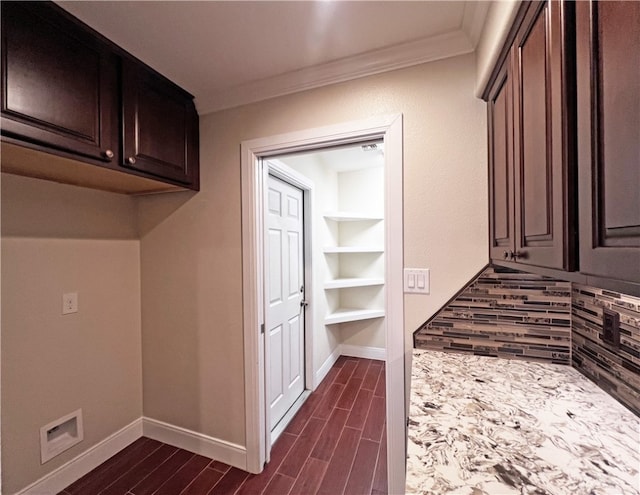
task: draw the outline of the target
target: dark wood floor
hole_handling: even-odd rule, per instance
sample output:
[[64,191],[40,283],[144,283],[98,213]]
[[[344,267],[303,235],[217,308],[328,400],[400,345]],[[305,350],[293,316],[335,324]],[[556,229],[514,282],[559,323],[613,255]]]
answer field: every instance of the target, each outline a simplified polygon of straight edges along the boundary
[[271,494],[276,495],[299,494],[357,495],[366,494],[379,495],[387,493],[385,404],[385,371],[383,362],[365,359],[347,358],[343,356],[339,359],[318,388],[310,396],[272,448],[271,459],[260,475],[253,475],[220,462],[143,437],[132,444],[62,491],[61,495],[212,495]]

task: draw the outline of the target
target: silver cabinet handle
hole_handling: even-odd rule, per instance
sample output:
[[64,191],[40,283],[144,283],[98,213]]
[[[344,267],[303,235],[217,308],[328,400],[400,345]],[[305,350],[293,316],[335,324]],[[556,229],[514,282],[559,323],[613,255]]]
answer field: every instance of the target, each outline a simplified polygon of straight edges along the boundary
[[112,150],[108,149],[103,152],[103,156],[108,159],[112,159],[114,157],[114,153]]
[[132,165],[136,163],[136,161],[135,157],[131,157],[133,156],[129,157],[128,157],[126,161],[127,161],[127,163]]

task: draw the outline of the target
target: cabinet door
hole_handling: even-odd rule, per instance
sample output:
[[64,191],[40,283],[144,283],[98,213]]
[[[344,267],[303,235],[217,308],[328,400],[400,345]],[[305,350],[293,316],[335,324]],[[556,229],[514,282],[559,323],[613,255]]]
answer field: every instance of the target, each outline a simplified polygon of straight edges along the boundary
[[619,1],[589,2],[577,2],[577,20],[578,124],[580,203],[580,271],[588,274],[640,283],[640,2]]
[[88,157],[108,161],[117,157],[117,61],[106,47],[64,16],[45,3],[35,2],[1,2],[2,18],[2,101],[1,106],[3,135]]
[[572,132],[574,106],[567,88],[573,82],[572,71],[567,64],[573,57],[570,44],[566,38],[565,26],[572,21],[569,3],[553,1],[531,3],[514,42],[516,57],[514,76],[515,99],[514,110],[515,133],[514,140],[515,158],[515,255],[518,262],[534,265],[569,270],[573,269],[574,229],[574,190],[572,186],[574,159]]
[[198,116],[190,96],[162,78],[140,65],[128,59],[124,59],[122,68],[123,84],[123,166],[190,185],[193,189],[198,187]]
[[511,56],[508,56],[499,72],[495,82],[490,92],[488,102],[489,180],[490,216],[489,220],[490,236],[490,258],[495,260],[502,259],[508,259],[509,254],[513,249],[514,236],[513,189],[513,111],[511,65]]

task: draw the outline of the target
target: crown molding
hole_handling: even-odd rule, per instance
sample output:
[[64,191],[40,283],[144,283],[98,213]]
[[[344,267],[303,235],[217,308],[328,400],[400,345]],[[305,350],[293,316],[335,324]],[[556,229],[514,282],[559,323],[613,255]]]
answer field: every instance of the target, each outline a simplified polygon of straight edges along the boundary
[[477,1],[475,2],[466,2],[465,5],[461,29],[465,32],[474,48],[477,46],[483,29],[489,8],[491,4],[487,1]]
[[196,99],[196,105],[201,115],[254,102],[377,74],[472,52],[476,48],[464,30],[460,29],[455,31],[432,37],[381,49],[323,64],[294,71],[220,91],[209,96]]

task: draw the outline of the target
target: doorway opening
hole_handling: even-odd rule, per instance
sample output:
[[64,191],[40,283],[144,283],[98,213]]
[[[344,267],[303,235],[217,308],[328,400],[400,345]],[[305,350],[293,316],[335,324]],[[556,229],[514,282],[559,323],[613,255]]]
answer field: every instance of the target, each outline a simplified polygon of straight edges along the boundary
[[[268,195],[269,172],[280,180],[282,174],[306,179],[309,190],[303,197],[311,212],[308,242],[303,296],[311,299],[303,321],[309,323],[304,345],[305,361],[305,393],[312,390],[340,355],[344,344],[352,351],[358,347],[377,354],[357,357],[386,358],[386,386],[387,462],[389,493],[401,492],[404,488],[406,436],[405,424],[404,333],[402,277],[402,116],[394,115],[258,139],[242,143],[243,280],[245,355],[246,444],[248,471],[258,473],[269,459],[272,434],[268,414],[270,391],[267,386],[269,373],[265,351],[269,344],[261,329],[264,324],[268,297],[265,266],[270,262],[265,256]],[[320,174],[312,179],[302,173],[302,156],[348,149],[363,151],[364,144],[384,163],[373,168],[375,178],[366,179],[364,169],[347,171],[325,170],[337,186],[333,194],[337,196],[330,208],[318,207]],[[380,197],[377,206],[371,194],[374,183],[379,183]],[[340,189],[354,191],[364,183],[369,183],[357,193],[340,196]],[[346,326],[352,326],[352,335],[345,339]],[[371,212],[364,211],[363,205],[373,206]],[[315,239],[319,231],[328,237]]]
[[[271,428],[271,444],[275,441],[304,401],[303,391],[311,392],[320,383],[339,355],[385,360],[384,247],[384,141],[380,140],[356,143],[277,156],[263,161],[268,171],[264,216],[265,228],[265,369],[268,422]],[[308,369],[306,387],[301,362],[306,362]],[[305,193],[304,215],[300,209]]]

